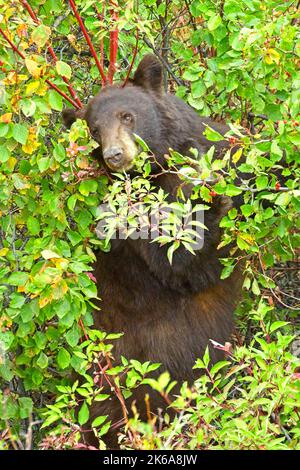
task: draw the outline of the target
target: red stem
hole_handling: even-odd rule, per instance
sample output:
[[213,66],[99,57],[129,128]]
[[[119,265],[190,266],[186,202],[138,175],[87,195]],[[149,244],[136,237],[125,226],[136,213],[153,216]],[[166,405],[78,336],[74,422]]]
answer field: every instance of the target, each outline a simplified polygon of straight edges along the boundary
[[136,42],[134,51],[132,59],[130,66],[126,75],[126,77],[122,85],[122,88],[125,87],[127,82],[129,78],[135,61],[138,49],[139,34],[139,30],[137,28],[136,33]]
[[[110,32],[110,58],[109,56],[110,62],[108,72],[108,80],[111,85],[113,83],[113,79],[116,69],[116,63],[118,47],[118,34],[119,32],[117,26],[114,30]],[[110,11],[111,17],[114,23],[118,20],[118,12],[111,8]],[[118,5],[112,1],[110,1],[111,5],[112,5],[118,9]]]
[[0,32],[4,38],[10,45],[13,50],[23,59],[25,59],[25,55],[15,46],[6,34],[2,29],[3,28],[0,28]]
[[48,79],[46,79],[46,83],[52,88],[56,91],[71,104],[77,109],[79,109],[83,106],[82,105],[80,106],[73,100],[69,97],[60,89],[52,82]]
[[90,49],[92,55],[95,61],[101,76],[104,84],[106,83],[106,78],[102,67],[90,38],[88,34],[82,19],[81,18],[77,10],[74,0],[69,0],[69,3],[80,26],[82,32],[87,42]]
[[[83,107],[83,105],[77,95],[75,91],[69,81],[67,77],[63,76],[62,77],[63,81],[66,83],[70,93],[78,105],[79,107]],[[40,21],[28,2],[26,1],[28,0],[21,0],[21,2],[26,9],[33,20],[36,24],[41,24],[41,21]],[[58,59],[51,45],[47,41],[47,49],[54,61],[54,63],[56,63]]]
[[[103,36],[100,40],[100,62],[103,69],[104,69],[104,40]],[[102,1],[102,11],[100,12],[96,4],[95,6],[95,10],[96,10],[99,21],[102,22],[104,18],[105,10],[105,5]],[[103,79],[102,81],[102,87],[104,84]]]
[[[69,97],[52,82],[50,80],[46,79],[46,83],[52,88],[56,91],[64,98],[73,106],[78,109],[80,109],[79,105]],[[5,32],[0,27],[0,33],[9,44],[14,51],[15,51],[24,61],[26,57],[9,38]]]

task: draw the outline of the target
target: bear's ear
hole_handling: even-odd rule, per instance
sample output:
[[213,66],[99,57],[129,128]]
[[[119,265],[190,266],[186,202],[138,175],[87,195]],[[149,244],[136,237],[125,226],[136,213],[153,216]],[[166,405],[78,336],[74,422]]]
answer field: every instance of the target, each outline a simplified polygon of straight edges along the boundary
[[147,54],[142,60],[138,66],[133,79],[132,83],[137,86],[140,86],[148,90],[156,91],[154,92],[158,93],[162,93],[162,85],[163,79],[162,66],[158,59],[152,54]]
[[62,116],[64,125],[69,129],[71,126],[76,120],[77,119],[84,119],[85,117],[85,108],[79,109],[80,110],[76,110],[69,108],[65,108],[62,112]]

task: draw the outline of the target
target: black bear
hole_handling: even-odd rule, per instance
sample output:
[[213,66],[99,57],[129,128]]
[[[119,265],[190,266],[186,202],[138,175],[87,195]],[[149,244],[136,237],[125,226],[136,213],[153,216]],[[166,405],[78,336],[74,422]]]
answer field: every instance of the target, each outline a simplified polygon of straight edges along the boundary
[[[147,240],[113,240],[110,253],[98,252],[94,274],[97,280],[101,310],[94,315],[95,327],[108,332],[125,332],[116,343],[114,354],[117,362],[121,355],[127,358],[162,363],[160,371],[167,369],[174,380],[191,382],[198,376],[193,368],[196,358],[201,357],[210,339],[224,344],[229,338],[233,328],[233,312],[240,293],[242,276],[240,271],[235,270],[229,279],[219,280],[222,267],[219,258],[226,257],[228,248],[217,249],[220,239],[219,222],[231,206],[229,198],[216,198],[217,200],[206,213],[205,222],[208,230],[205,234],[204,247],[194,256],[182,248],[175,251],[172,266],[168,261],[165,249]],[[162,91],[162,69],[159,61],[152,55],[146,55],[140,63],[133,78],[124,87],[117,85],[103,88],[89,103],[84,111],[64,110],[64,123],[69,127],[77,116],[86,120],[93,138],[99,143],[98,156],[106,167],[113,172],[132,171],[135,157],[138,152],[134,134],[139,135],[148,145],[157,160],[157,171],[166,165],[166,155],[171,148],[184,154],[191,146],[197,148],[201,156],[212,146],[203,135],[206,123],[221,133],[227,131],[227,127],[196,114],[190,107],[177,97]],[[122,410],[117,398],[113,397],[110,401],[95,404],[92,408],[91,421],[98,415],[107,414],[114,424],[122,421]],[[174,175],[163,174],[156,178],[156,183],[174,198],[180,180]],[[166,403],[156,393],[146,390],[150,395],[151,411],[166,407]],[[136,400],[138,408],[143,418],[145,389],[139,388],[129,400]],[[106,440],[109,447],[117,447],[117,431],[116,427],[109,432]],[[211,347],[211,359],[215,361],[222,358],[221,352]],[[95,444],[92,433],[84,433],[86,442]],[[223,151],[224,144],[216,144],[217,154]]]

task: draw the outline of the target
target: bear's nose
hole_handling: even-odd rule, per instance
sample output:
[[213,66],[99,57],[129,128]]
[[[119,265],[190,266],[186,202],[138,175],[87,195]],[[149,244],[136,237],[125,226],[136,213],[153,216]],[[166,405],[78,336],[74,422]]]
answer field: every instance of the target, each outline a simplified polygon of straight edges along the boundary
[[119,165],[123,157],[123,149],[119,147],[110,147],[103,152],[103,155],[104,159],[108,165],[108,166],[112,166],[115,167]]

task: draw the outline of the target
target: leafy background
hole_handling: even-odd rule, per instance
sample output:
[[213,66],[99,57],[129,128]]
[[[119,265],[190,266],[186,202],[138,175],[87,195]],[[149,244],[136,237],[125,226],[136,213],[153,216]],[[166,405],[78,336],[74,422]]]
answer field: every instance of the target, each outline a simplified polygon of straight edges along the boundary
[[[164,69],[164,86],[184,99],[201,114],[231,123],[231,132],[225,137],[233,147],[239,143],[247,159],[242,163],[238,152],[232,168],[228,160],[212,162],[212,152],[207,157],[202,179],[213,169],[223,177],[214,185],[199,183],[193,191],[207,201],[219,194],[242,195],[244,202],[239,211],[233,208],[221,223],[224,230],[223,244],[235,241],[242,254],[234,251],[224,263],[223,277],[228,276],[237,262],[245,261],[244,297],[236,313],[237,330],[232,344],[224,345],[227,360],[211,367],[208,352],[196,362],[196,367],[207,372],[190,388],[183,384],[181,394],[172,405],[179,413],[171,420],[168,415],[142,423],[137,412],[131,420],[125,415],[126,429],[121,437],[123,446],[136,449],[172,448],[209,449],[300,449],[299,406],[300,402],[299,347],[299,232],[299,214],[300,78],[299,3],[295,1],[222,0],[218,1],[144,0],[137,2],[80,0],[74,1],[55,0],[7,2],[0,0],[0,276],[1,308],[0,333],[0,371],[1,383],[0,424],[2,448],[26,449],[79,448],[79,430],[88,420],[91,401],[109,399],[101,392],[102,378],[112,385],[122,407],[132,388],[148,383],[170,403],[170,392],[173,385],[166,371],[155,381],[150,372],[159,366],[126,358],[121,365],[113,365],[113,343],[118,336],[92,330],[92,313],[97,292],[92,270],[95,249],[107,249],[94,233],[99,203],[116,187],[90,157],[94,144],[83,122],[77,121],[69,133],[63,128],[60,114],[64,106],[81,107],[107,82],[126,80],[142,56],[151,51],[161,58]],[[92,425],[100,440],[109,428],[109,417],[99,416]],[[252,173],[253,177],[237,187],[234,182],[237,169]],[[93,360],[99,367],[92,378],[85,373]],[[72,369],[83,376],[83,383],[69,379]],[[79,20],[83,21],[94,48],[90,48]],[[221,137],[208,131],[212,144]],[[126,191],[125,182],[117,187],[119,192]],[[107,366],[103,372],[99,357],[105,360]],[[119,378],[123,373],[127,382],[121,386]],[[148,179],[145,169],[140,185]],[[182,159],[186,169],[191,169],[188,161]]]

